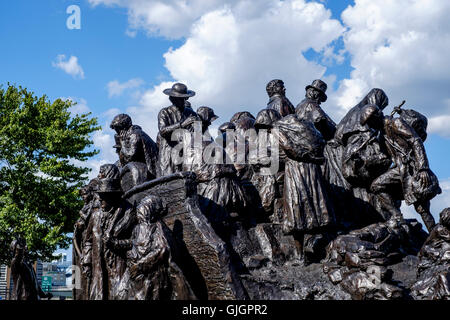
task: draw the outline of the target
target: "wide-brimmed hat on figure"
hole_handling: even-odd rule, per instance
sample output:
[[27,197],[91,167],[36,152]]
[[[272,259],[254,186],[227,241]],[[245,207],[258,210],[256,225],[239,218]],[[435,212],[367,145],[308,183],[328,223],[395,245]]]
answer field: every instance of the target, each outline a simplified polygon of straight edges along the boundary
[[314,80],[311,85],[306,86],[305,90],[308,90],[309,88],[313,88],[317,90],[321,93],[321,101],[324,102],[327,100],[327,96],[325,92],[326,92],[327,88],[327,84],[321,80],[319,79],[315,80]]
[[175,83],[172,87],[164,90],[163,89],[163,93],[169,96],[176,97],[184,98],[188,98],[194,96],[196,92],[189,90],[188,90],[186,85],[181,83]]
[[97,189],[97,193],[122,193],[119,170],[116,165],[112,164],[105,164],[100,167]]
[[103,178],[98,181],[97,193],[122,193],[121,185],[119,179]]

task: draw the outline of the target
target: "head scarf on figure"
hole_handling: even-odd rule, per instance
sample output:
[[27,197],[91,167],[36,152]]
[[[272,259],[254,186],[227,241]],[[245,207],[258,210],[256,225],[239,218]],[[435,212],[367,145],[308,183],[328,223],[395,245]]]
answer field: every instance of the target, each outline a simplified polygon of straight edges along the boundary
[[354,134],[363,132],[367,132],[371,130],[368,125],[361,124],[361,117],[363,108],[368,105],[373,105],[377,106],[381,111],[389,104],[389,100],[386,94],[382,89],[374,88],[355,106],[349,111],[336,127],[335,139],[340,143],[346,146],[347,140],[350,136]]

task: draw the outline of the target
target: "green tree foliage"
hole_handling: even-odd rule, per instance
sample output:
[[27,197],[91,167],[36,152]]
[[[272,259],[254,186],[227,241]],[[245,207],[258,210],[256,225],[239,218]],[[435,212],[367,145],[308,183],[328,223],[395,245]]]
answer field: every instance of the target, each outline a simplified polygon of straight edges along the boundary
[[21,235],[26,239],[31,258],[50,259],[54,251],[59,247],[67,247],[71,240],[67,234],[73,231],[74,223],[82,206],[82,201],[78,194],[78,190],[86,181],[90,169],[82,166],[84,162],[99,152],[92,147],[91,133],[100,129],[95,118],[90,118],[90,114],[74,115],[69,112],[73,102],[57,99],[52,104],[46,96],[38,97],[24,88],[8,85],[7,89],[0,87],[0,262],[7,262],[9,258],[9,246],[15,235]]

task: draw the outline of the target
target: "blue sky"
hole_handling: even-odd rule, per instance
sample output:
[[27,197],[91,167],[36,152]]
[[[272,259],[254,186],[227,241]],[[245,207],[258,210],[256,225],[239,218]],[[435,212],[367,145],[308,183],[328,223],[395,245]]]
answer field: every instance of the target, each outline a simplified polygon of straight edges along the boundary
[[[179,45],[179,41],[167,41],[160,37],[150,39],[141,34],[134,39],[125,35],[127,20],[126,13],[120,9],[94,9],[84,1],[67,1],[55,0],[37,1],[19,0],[8,2],[4,1],[0,3],[1,18],[0,23],[0,35],[3,42],[0,65],[1,69],[1,83],[12,82],[34,90],[38,95],[46,94],[52,99],[60,97],[82,97],[91,103],[93,113],[99,115],[113,106],[118,107],[126,105],[126,101],[109,101],[105,85],[112,79],[125,79],[141,77],[150,85],[161,79],[169,78],[168,71],[164,68],[162,55],[170,46]],[[58,54],[77,55],[85,71],[85,79],[77,80],[59,70],[52,67],[52,62]],[[66,28],[66,8],[72,4],[80,5],[82,16],[82,30],[70,30]]]
[[[240,1],[210,1],[218,5],[207,7],[198,0],[192,1],[192,10],[181,14],[186,20],[170,16],[176,11],[176,0],[168,1],[165,20],[151,14],[162,8],[158,1],[148,0],[153,9],[147,9],[134,0],[52,0],[40,1],[16,0],[0,2],[0,84],[12,83],[26,87],[38,95],[47,94],[51,100],[61,97],[70,97],[80,102],[98,118],[105,131],[96,138],[96,146],[102,151],[92,164],[94,170],[104,161],[111,161],[114,154],[111,149],[112,136],[107,127],[113,113],[118,111],[130,113],[137,124],[141,125],[154,136],[156,111],[168,104],[159,91],[174,81],[183,80],[199,94],[192,101],[195,106],[205,103],[214,107],[222,123],[243,105],[255,114],[267,100],[263,84],[276,77],[285,80],[288,94],[294,104],[298,103],[304,93],[304,85],[318,77],[322,77],[329,82],[329,101],[323,106],[336,121],[372,87],[383,87],[391,99],[391,106],[406,98],[409,107],[415,107],[430,118],[430,134],[426,145],[431,167],[441,181],[450,184],[450,167],[446,164],[450,155],[450,94],[445,90],[450,86],[449,67],[440,61],[447,61],[450,28],[445,22],[450,12],[447,0],[432,0],[432,7],[414,0],[406,6],[399,1],[318,1],[286,0],[279,6],[296,5],[297,9],[280,9],[280,15],[290,18],[280,22],[280,30],[285,30],[282,34],[271,37],[269,29],[258,34],[264,27],[257,13],[270,15],[269,7],[277,0],[258,1],[256,13],[239,7]],[[75,56],[84,73],[84,78],[71,75],[54,65],[58,55]],[[66,8],[74,4],[81,8],[81,30],[68,30]],[[415,47],[417,35],[424,37],[416,43],[431,47],[429,51],[434,54],[423,68],[416,63],[427,55]],[[137,78],[136,84],[112,94],[107,85],[114,81],[121,85]],[[447,193],[438,200],[433,208],[435,212],[450,204]],[[267,61],[251,52],[261,44]],[[291,48],[293,52],[286,55],[285,61],[278,60],[279,54]],[[266,19],[276,33],[278,19]],[[309,11],[315,13],[312,24],[307,23]],[[229,48],[235,39],[238,50],[237,54]],[[209,80],[216,81],[221,88],[217,89],[210,86]],[[199,74],[191,70],[190,65],[198,66]],[[348,10],[341,17],[341,13],[351,5],[355,10]],[[396,17],[394,25],[385,21],[394,21],[389,15]],[[269,46],[279,46],[279,50],[270,50]],[[214,69],[223,60],[225,65]],[[437,36],[434,27],[443,34]],[[289,14],[297,10],[299,15]],[[228,75],[228,69],[235,70]],[[435,88],[445,88],[437,92]],[[247,33],[249,38],[242,40]]]
[[[122,8],[93,7],[86,1],[64,0],[51,0],[39,1],[17,0],[9,2],[4,1],[0,2],[0,36],[3,43],[0,58],[0,84],[11,82],[32,89],[38,95],[47,94],[51,100],[61,97],[82,97],[88,101],[93,113],[98,116],[112,108],[127,108],[129,101],[124,97],[111,101],[108,97],[106,85],[111,80],[125,81],[132,78],[142,78],[148,88],[164,80],[173,80],[164,65],[163,55],[171,47],[177,48],[184,42],[184,38],[175,40],[156,35],[151,38],[143,32],[138,32],[135,38],[130,37],[124,32],[127,28],[127,17],[126,10]],[[60,70],[52,67],[52,63],[58,54],[75,55],[85,71],[85,79],[74,79]],[[69,16],[66,12],[66,8],[73,3],[81,7],[82,30],[70,30],[66,28],[66,21]],[[351,71],[348,59],[343,64],[330,66],[325,75],[334,74],[341,80]],[[354,1],[327,1],[327,7],[331,10],[333,18],[338,19],[342,11]],[[316,60],[321,56],[311,49],[303,54],[310,60]]]

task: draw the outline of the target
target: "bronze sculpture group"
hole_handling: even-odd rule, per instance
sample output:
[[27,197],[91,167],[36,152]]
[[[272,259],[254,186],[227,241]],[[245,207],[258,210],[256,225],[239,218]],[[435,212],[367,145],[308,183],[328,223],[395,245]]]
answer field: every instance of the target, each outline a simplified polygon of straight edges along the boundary
[[[320,106],[327,101],[327,84],[317,79],[306,87],[305,99],[295,108],[287,97],[283,81],[276,79],[267,83],[268,105],[254,117],[249,111],[239,112],[219,127],[219,137],[211,137],[208,128],[217,117],[211,108],[203,106],[194,111],[188,99],[196,94],[179,82],[164,91],[173,105],[160,110],[158,117],[159,132],[156,143],[124,113],[116,116],[110,126],[116,131],[115,146],[119,159],[115,164],[102,165],[98,176],[80,191],[85,203],[74,231],[74,261],[82,271],[81,288],[74,290],[74,299],[126,300],[231,298],[242,299],[267,297],[284,299],[286,294],[269,288],[266,296],[263,289],[271,285],[255,278],[253,272],[272,274],[288,262],[298,269],[317,264],[336,288],[355,299],[434,298],[449,299],[449,214],[444,209],[437,227],[430,212],[430,200],[441,192],[437,178],[430,169],[423,143],[426,138],[427,119],[418,112],[397,107],[389,117],[382,114],[389,101],[383,89],[372,89],[337,125]],[[402,263],[406,256],[417,257],[417,282],[405,289],[391,279],[389,266]],[[401,200],[415,207],[430,234],[429,239],[416,220],[405,220],[400,211]],[[370,286],[373,269],[379,285]],[[269,170],[275,160],[277,170]],[[253,284],[260,282],[257,290]]]

